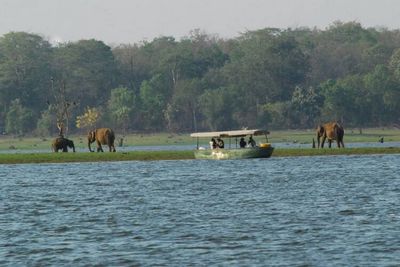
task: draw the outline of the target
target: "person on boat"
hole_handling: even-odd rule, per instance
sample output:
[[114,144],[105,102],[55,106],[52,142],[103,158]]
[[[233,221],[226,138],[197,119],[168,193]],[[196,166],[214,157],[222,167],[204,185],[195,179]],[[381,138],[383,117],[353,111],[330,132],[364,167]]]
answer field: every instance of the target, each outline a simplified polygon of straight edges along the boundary
[[215,138],[212,138],[210,142],[210,148],[212,149],[216,149],[217,148],[217,144]]
[[256,146],[256,142],[255,141],[252,137],[252,135],[250,135],[248,142],[249,147],[255,147]]
[[217,144],[219,148],[224,148],[224,141],[220,138],[217,139]]
[[247,144],[243,137],[240,139],[239,145],[240,143],[240,148],[245,148]]

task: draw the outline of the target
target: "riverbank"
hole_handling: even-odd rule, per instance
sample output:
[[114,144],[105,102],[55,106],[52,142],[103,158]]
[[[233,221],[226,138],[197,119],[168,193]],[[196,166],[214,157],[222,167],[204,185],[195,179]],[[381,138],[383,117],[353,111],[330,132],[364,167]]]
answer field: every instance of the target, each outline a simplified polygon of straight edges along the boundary
[[[189,133],[143,133],[141,134],[129,134],[124,137],[123,146],[133,146],[137,147],[144,146],[157,146],[194,145],[197,141],[193,138],[191,138]],[[358,129],[345,129],[344,143],[365,142],[377,142],[382,136],[385,142],[400,142],[400,130],[393,128],[370,128],[362,130],[361,134]],[[51,142],[55,137],[29,137],[13,138],[10,136],[0,136],[0,150],[46,150],[51,151]],[[269,142],[273,143],[290,143],[309,144],[311,148],[312,138],[315,138],[315,131],[311,129],[307,130],[287,130],[271,131],[269,138]],[[85,135],[72,135],[68,138],[74,141],[76,148],[81,149],[87,149],[87,140]],[[255,137],[256,142],[265,142],[265,137]],[[201,144],[208,146],[208,139],[200,140]],[[116,146],[121,136],[117,131],[116,138]]]
[[57,163],[80,162],[96,162],[119,161],[149,160],[176,160],[189,159],[193,158],[193,151],[135,151],[133,152],[120,152],[112,153],[108,152],[100,153],[92,153],[88,152],[80,153],[32,153],[10,154],[0,154],[0,164],[13,164],[36,163]]
[[[96,162],[119,161],[142,161],[165,160],[187,160],[194,159],[193,151],[133,151],[131,152],[121,152],[111,153],[107,152],[103,153],[91,153],[87,152],[83,153],[35,153],[13,154],[0,154],[0,164],[16,164],[39,163],[62,163],[85,162]],[[366,148],[324,149],[276,149],[271,157],[288,157],[311,156],[349,155],[391,154],[400,154],[400,147],[389,147],[387,148]]]

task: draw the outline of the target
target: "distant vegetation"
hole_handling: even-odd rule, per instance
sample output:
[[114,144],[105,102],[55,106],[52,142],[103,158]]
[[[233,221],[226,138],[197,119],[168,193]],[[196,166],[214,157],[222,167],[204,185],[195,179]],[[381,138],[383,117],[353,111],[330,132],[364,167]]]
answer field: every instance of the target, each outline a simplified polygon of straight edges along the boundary
[[195,30],[182,40],[176,40],[172,37],[162,37],[136,44],[127,44],[111,47],[101,41],[92,39],[54,45],[39,35],[23,32],[10,32],[0,37],[0,130],[8,134],[18,136],[33,132],[39,135],[46,136],[57,133],[57,120],[62,119],[70,133],[80,133],[87,128],[98,126],[114,127],[118,132],[127,133],[137,131],[155,132],[159,131],[184,132],[241,128],[297,129],[312,128],[321,121],[339,120],[346,127],[390,126],[399,124],[400,112],[400,31],[374,28],[363,28],[359,23],[351,22],[347,23],[337,22],[324,30],[304,28],[288,29],[276,29],[270,28],[246,32],[234,39],[223,39]]

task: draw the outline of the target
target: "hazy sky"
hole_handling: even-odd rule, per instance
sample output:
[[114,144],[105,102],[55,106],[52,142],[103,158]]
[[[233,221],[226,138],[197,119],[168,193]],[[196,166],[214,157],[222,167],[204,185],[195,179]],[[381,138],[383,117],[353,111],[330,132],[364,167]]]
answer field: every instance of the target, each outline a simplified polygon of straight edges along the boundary
[[360,22],[364,27],[386,27],[390,29],[400,29],[400,0],[0,0],[0,35],[13,31],[23,31],[42,35],[51,41],[58,40],[63,42],[92,38],[104,41],[109,44],[134,43],[155,38],[161,36],[173,36],[178,39],[189,34],[192,29],[199,29],[211,34],[217,34],[222,37],[233,37],[244,31],[260,29],[267,27],[292,28],[304,26],[323,29],[332,24],[335,20]]

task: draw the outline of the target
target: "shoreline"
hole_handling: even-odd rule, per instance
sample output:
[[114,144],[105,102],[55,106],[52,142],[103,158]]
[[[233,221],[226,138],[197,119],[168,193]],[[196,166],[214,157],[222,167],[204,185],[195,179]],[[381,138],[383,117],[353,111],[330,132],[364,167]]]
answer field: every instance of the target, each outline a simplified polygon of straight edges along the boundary
[[[107,152],[100,153],[80,152],[75,153],[71,152],[67,153],[34,153],[12,154],[0,154],[0,164],[30,164],[53,163],[105,162],[120,161],[145,161],[168,160],[194,160],[194,154],[192,150],[186,151],[172,151],[166,150],[164,151],[142,151],[120,152],[113,153]],[[355,155],[371,155],[375,154],[379,155],[386,154],[400,154],[400,147],[385,147],[381,148],[372,147],[368,148],[346,148],[342,149],[334,148],[315,149],[309,148],[304,149],[294,148],[285,148],[275,149],[271,157],[290,157],[313,156]]]

